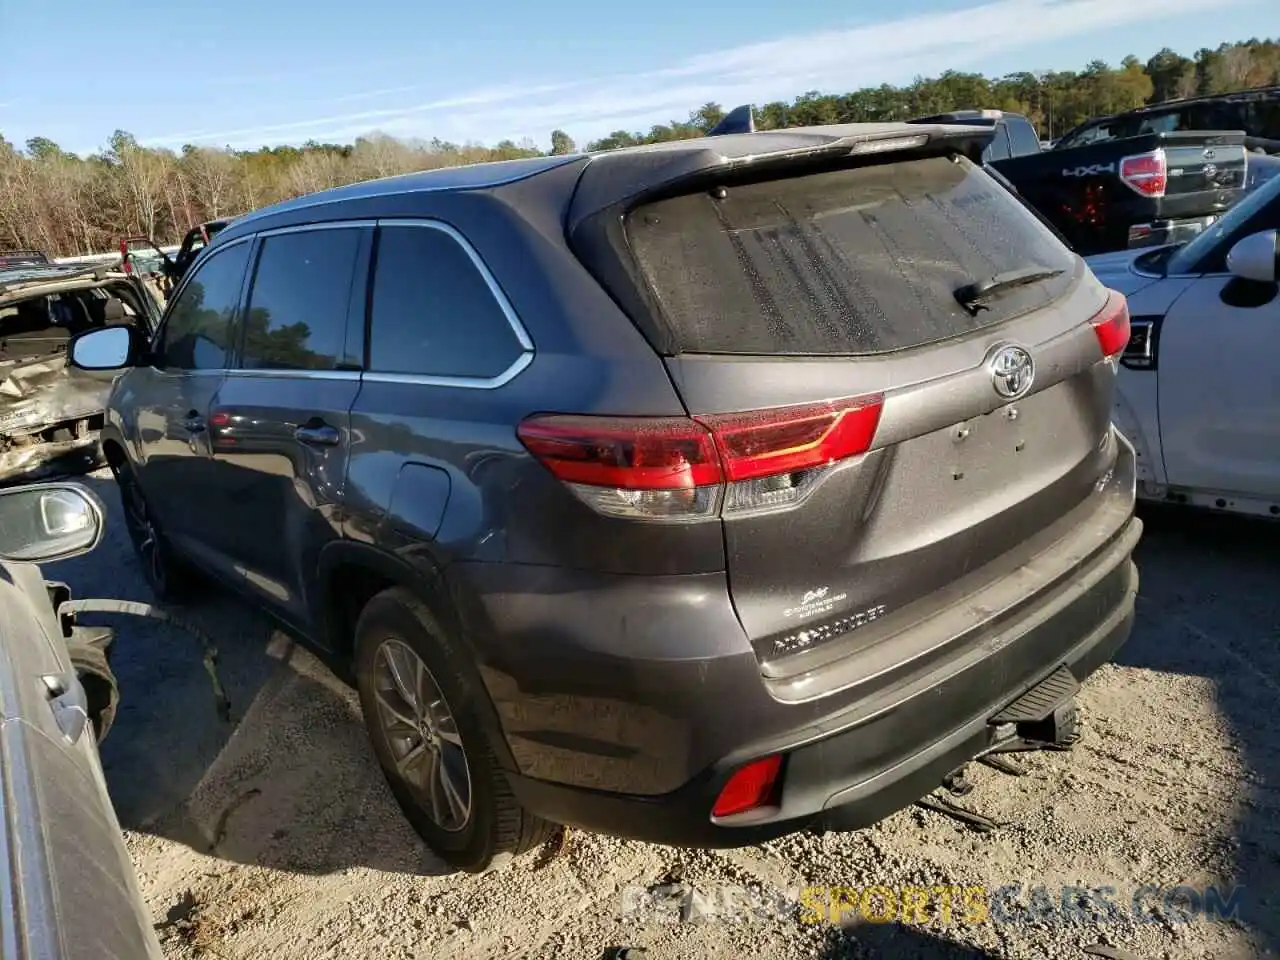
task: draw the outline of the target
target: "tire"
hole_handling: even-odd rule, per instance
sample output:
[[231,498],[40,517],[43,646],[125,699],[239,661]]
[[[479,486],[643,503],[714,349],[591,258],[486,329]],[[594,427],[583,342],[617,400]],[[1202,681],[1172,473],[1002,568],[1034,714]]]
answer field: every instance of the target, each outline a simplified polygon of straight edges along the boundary
[[156,600],[164,604],[176,603],[188,598],[197,579],[193,570],[176,556],[152,515],[143,492],[130,466],[124,464],[112,464],[111,468],[119,489],[126,526],[145,579]]
[[[525,811],[514,797],[506,777],[497,762],[479,715],[480,698],[485,696],[464,653],[423,603],[406,589],[392,588],[374,596],[357,620],[355,643],[356,682],[371,744],[391,790],[409,822],[433,852],[454,869],[478,874],[511,855],[519,855],[545,842],[558,827]],[[396,669],[418,701],[438,705],[431,719],[421,719],[424,712],[401,694]],[[452,799],[438,777],[442,765],[453,788]],[[435,791],[440,812],[434,813],[426,782]],[[406,675],[420,664],[426,682]],[[467,800],[465,818],[457,812],[463,799]],[[403,774],[396,758],[406,761]],[[465,799],[459,786],[467,784]]]
[[68,643],[72,663],[86,696],[88,716],[92,724],[96,743],[100,745],[113,725],[119,701],[118,682],[108,663],[106,652],[98,647],[83,643]]

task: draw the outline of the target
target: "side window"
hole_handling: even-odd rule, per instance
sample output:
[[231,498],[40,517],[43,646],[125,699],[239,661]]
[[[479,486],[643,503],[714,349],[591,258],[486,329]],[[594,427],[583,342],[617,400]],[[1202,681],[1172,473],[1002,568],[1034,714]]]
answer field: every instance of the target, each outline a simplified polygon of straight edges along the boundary
[[1022,119],[1012,119],[1007,122],[1006,127],[1010,140],[1012,156],[1018,157],[1041,152],[1041,148],[1039,138],[1030,122]]
[[156,365],[159,369],[180,370],[217,370],[226,368],[232,343],[232,324],[239,300],[251,244],[243,242],[214,253],[196,271],[171,305],[160,337]]
[[1009,159],[1011,155],[1008,136],[1005,123],[996,123],[993,139],[984,151],[982,159],[984,163]]
[[361,239],[361,228],[354,227],[279,234],[262,238],[245,318],[242,368],[265,370],[333,370],[344,362],[347,319],[355,267]]
[[376,372],[485,379],[501,375],[516,361],[524,349],[493,291],[466,250],[447,232],[427,226],[383,226],[379,230],[371,307],[369,369]]
[[1181,111],[1172,111],[1145,115],[1139,122],[1136,134],[1148,134],[1169,133],[1189,128],[1186,123],[1186,110]]
[[1280,140],[1280,94],[1262,97],[1247,105],[1247,112],[1242,125],[1252,136]]

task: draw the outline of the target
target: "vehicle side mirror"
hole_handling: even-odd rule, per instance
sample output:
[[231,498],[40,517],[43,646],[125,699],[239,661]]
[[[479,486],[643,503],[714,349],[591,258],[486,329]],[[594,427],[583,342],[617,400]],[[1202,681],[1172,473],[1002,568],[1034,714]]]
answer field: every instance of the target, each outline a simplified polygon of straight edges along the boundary
[[1236,278],[1269,284],[1277,283],[1280,264],[1280,252],[1277,248],[1277,230],[1269,230],[1247,236],[1235,243],[1227,254],[1227,269]]
[[0,559],[13,562],[38,564],[58,561],[92,551],[101,540],[105,526],[105,509],[100,499],[86,487],[71,482],[18,486],[0,490]]
[[121,325],[92,329],[81,333],[72,338],[68,347],[68,356],[71,366],[77,369],[92,372],[114,372],[135,365],[145,346],[141,335],[134,327]]

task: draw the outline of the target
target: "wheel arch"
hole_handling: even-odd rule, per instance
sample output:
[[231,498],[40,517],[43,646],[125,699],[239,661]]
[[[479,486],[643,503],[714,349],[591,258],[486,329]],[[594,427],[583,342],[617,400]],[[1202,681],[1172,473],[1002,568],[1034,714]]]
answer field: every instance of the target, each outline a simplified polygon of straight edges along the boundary
[[99,444],[103,457],[112,468],[124,465],[128,459],[127,445],[118,431],[112,425],[106,424],[102,429],[99,435]]
[[327,545],[320,554],[317,576],[317,610],[315,614],[322,635],[318,638],[350,681],[355,682],[355,627],[360,614],[373,598],[388,589],[402,588],[426,605],[440,624],[470,656],[468,666],[472,674],[468,679],[476,690],[484,693],[480,707],[481,718],[500,766],[509,771],[517,769],[495,707],[482,678],[472,645],[467,638],[440,567],[430,560],[411,562],[377,546],[338,540]]
[[1122,380],[1116,384],[1112,416],[1114,425],[1135,448],[1137,479],[1140,493],[1145,490],[1150,495],[1159,495],[1165,484],[1165,474],[1158,433],[1158,421],[1152,425],[1157,432],[1154,445],[1143,422],[1143,418],[1133,400],[1124,390]]

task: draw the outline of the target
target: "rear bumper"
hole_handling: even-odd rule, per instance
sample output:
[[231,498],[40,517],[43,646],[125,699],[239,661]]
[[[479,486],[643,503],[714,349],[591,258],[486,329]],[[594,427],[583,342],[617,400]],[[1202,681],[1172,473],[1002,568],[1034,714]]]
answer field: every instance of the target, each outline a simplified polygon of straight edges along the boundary
[[[459,564],[449,568],[463,620],[518,769],[510,772],[512,788],[525,807],[547,819],[599,832],[682,846],[738,846],[785,834],[821,818],[849,828],[872,824],[934,789],[948,772],[997,743],[992,717],[1063,665],[1081,682],[1115,653],[1130,633],[1139,576],[1130,556],[1143,528],[1133,515],[1134,467],[1132,448],[1120,438],[1118,459],[1093,498],[1061,521],[1070,531],[1028,557],[1009,558],[1000,578],[883,646],[930,648],[892,670],[867,671],[877,652],[863,651],[792,677],[767,680],[729,604],[723,574],[665,578],[610,577],[496,564]],[[713,823],[710,810],[729,776],[745,762],[775,753],[786,756],[778,806]],[[814,697],[798,696],[806,683]]]
[[[524,806],[548,819],[597,832],[675,846],[730,847],[757,843],[801,829],[819,820],[841,830],[867,827],[907,806],[937,787],[948,773],[996,745],[996,728],[987,721],[1004,703],[993,703],[989,712],[947,722],[948,701],[956,695],[955,684],[928,689],[885,721],[884,727],[859,725],[787,752],[781,807],[764,820],[738,826],[712,822],[708,814],[729,771],[712,772],[676,791],[656,797],[619,794],[569,786],[513,775],[510,783]],[[1103,624],[1047,669],[1039,661],[1037,682],[1063,662],[1079,681],[1088,677],[1123,645],[1132,627],[1138,573],[1130,561],[1121,569],[1128,598]],[[865,769],[859,764],[867,739],[886,736],[903,724],[919,728],[920,747],[908,757],[882,769]],[[1032,644],[1013,645],[984,663],[983,669],[998,674],[1023,671],[1034,656]],[[957,678],[956,685],[971,686],[982,681],[972,676]]]

